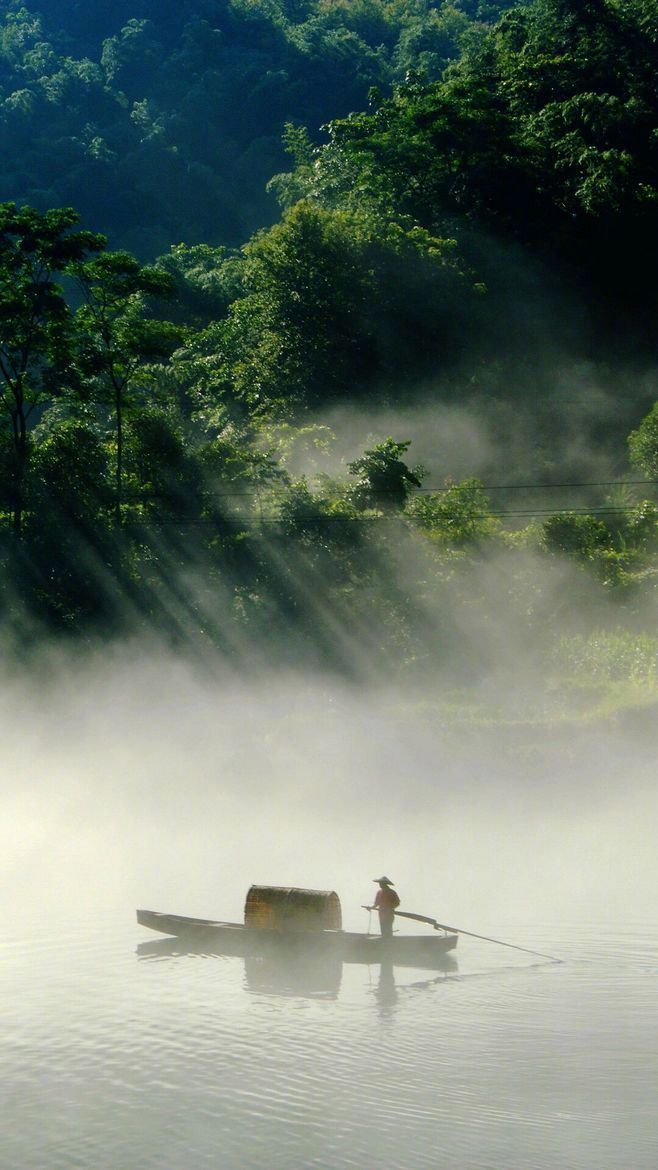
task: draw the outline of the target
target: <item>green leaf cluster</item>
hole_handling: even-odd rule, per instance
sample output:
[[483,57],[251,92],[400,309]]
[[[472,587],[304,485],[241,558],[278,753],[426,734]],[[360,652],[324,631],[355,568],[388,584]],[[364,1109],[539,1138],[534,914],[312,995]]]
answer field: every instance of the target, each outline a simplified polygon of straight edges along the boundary
[[86,221],[98,223],[116,246],[152,258],[173,243],[238,245],[276,214],[264,187],[284,162],[281,139],[285,122],[312,126],[314,134],[331,118],[364,108],[372,86],[387,90],[413,67],[434,79],[459,52],[462,34],[473,22],[466,5],[417,0],[192,0],[183,5],[153,0],[115,0],[113,4],[88,3],[82,20],[78,6],[59,0],[2,1],[0,9],[0,195],[40,207],[74,204]]

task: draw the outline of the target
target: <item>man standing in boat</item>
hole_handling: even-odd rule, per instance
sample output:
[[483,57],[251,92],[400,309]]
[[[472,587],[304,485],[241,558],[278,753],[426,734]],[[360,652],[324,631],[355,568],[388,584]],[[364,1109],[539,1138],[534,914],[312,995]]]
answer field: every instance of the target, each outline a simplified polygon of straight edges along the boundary
[[382,937],[392,937],[394,916],[395,909],[400,905],[400,899],[396,891],[392,888],[393,884],[389,877],[384,876],[378,879],[373,879],[380,887],[377,892],[373,908],[377,909],[379,915],[380,929]]

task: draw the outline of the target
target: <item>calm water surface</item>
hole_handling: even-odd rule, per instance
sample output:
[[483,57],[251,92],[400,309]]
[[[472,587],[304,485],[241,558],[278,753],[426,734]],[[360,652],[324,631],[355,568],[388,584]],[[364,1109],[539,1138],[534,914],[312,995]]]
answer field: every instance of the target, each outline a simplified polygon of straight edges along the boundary
[[501,936],[565,957],[561,966],[461,937],[456,960],[443,972],[356,966],[290,969],[231,957],[183,953],[132,923],[128,907],[125,915],[77,924],[75,932],[54,920],[36,921],[5,934],[1,955],[3,1045],[0,1060],[4,1105],[1,1170],[173,1170],[212,1167],[345,1170],[447,1168],[451,1170],[654,1170],[658,1162],[656,1107],[658,1080],[658,931],[644,927],[500,925]]
[[[402,716],[380,697],[354,691],[333,697],[310,682],[265,679],[260,690],[209,683],[173,661],[156,658],[62,673],[41,693],[33,680],[5,687],[0,712],[3,776],[0,811],[0,1123],[0,1170],[473,1170],[655,1170],[658,1165],[658,925],[655,919],[658,725],[648,720],[551,734],[492,729],[466,735],[419,716]],[[135,923],[135,907],[239,920],[250,883],[332,888],[340,894],[346,929],[365,930],[373,879],[383,872],[395,879],[404,907],[566,959],[560,965],[462,936],[453,963],[442,972],[338,965],[284,967],[209,954],[183,954]]]

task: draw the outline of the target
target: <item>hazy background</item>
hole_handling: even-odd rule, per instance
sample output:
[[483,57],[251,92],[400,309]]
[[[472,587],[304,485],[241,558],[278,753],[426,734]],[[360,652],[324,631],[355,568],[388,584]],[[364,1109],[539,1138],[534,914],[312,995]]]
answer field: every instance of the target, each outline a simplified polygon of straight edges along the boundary
[[477,932],[495,933],[500,924],[569,921],[641,920],[654,914],[658,804],[655,782],[656,720],[638,715],[613,724],[560,728],[443,726],[418,694],[348,688],[326,678],[275,674],[247,683],[220,671],[199,673],[188,661],[129,645],[83,661],[49,660],[38,679],[15,674],[5,680],[0,726],[3,745],[4,775],[0,837],[5,929],[15,931],[27,917],[101,916],[131,918],[137,905],[185,914],[241,920],[246,890],[251,882],[337,889],[343,904],[346,927],[364,929],[367,916],[359,907],[372,897],[372,880],[384,871],[396,882],[404,907]]
[[[640,370],[620,364],[613,368],[571,358],[549,343],[544,350],[538,347],[504,371],[482,370],[481,383],[471,367],[455,377],[453,384],[445,378],[405,387],[403,401],[369,403],[364,407],[353,401],[324,411],[314,420],[318,432],[298,441],[286,455],[286,465],[291,474],[346,476],[346,465],[388,435],[411,442],[406,462],[424,468],[424,488],[442,488],[446,477],[457,480],[476,475],[486,485],[524,485],[523,492],[490,496],[491,508],[549,506],[557,510],[604,502],[605,491],[574,487],[616,479],[643,480],[642,474],[629,468],[625,439],[658,397],[658,375],[652,366]],[[562,493],[531,490],[547,483],[567,485]]]

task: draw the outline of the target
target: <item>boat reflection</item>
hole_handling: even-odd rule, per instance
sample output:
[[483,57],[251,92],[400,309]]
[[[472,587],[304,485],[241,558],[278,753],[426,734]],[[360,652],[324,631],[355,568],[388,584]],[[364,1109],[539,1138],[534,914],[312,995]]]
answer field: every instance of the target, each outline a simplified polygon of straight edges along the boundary
[[[229,957],[244,962],[245,986],[250,993],[315,999],[334,1000],[339,996],[345,960],[333,954],[271,952],[264,955],[231,955],[224,946],[214,945],[210,939],[191,939],[183,937],[170,937],[138,944],[136,953],[139,961],[154,961],[190,957]],[[367,968],[377,973],[376,997],[380,1006],[388,1011],[396,1005],[399,993],[437,983],[458,971],[457,960],[450,954],[446,954],[439,965],[434,960],[431,977],[405,984],[400,989],[396,984],[394,963],[387,960]]]
[[301,962],[282,956],[270,956],[265,957],[251,956],[245,958],[246,986],[249,992],[318,999],[338,999],[341,984],[343,964],[341,959],[334,956],[315,957],[304,956]]

